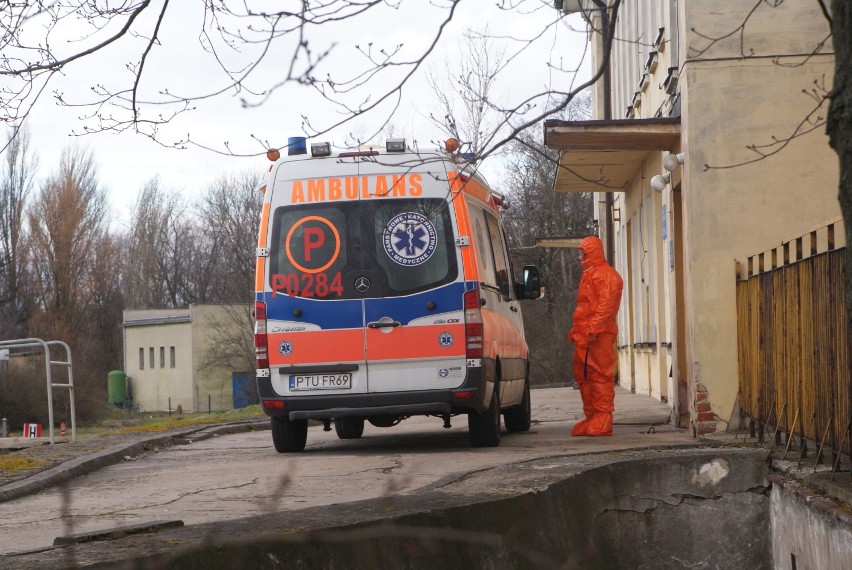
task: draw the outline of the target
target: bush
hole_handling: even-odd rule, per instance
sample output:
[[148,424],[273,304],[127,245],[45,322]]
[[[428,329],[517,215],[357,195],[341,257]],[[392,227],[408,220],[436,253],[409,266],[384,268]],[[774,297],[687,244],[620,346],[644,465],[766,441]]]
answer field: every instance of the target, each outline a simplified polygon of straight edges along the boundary
[[22,431],[24,423],[40,423],[46,428],[48,423],[49,415],[47,396],[46,380],[43,365],[39,368],[37,359],[33,359],[25,363],[14,362],[5,364],[0,373],[0,416],[7,419],[10,434]]

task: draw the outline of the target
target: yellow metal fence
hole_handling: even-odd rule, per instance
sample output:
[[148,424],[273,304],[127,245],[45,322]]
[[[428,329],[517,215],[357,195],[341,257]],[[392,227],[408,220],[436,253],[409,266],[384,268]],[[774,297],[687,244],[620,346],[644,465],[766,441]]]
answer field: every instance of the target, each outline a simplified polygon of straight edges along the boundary
[[824,462],[852,453],[850,425],[852,418],[852,331],[847,331],[844,301],[843,262],[845,247],[837,247],[843,236],[842,222],[837,220],[827,226],[748,259],[737,284],[740,404],[744,418],[751,418],[750,430],[760,429],[759,437],[776,438],[772,443],[796,442],[800,459],[809,453],[815,459],[817,449],[825,448],[820,459]]

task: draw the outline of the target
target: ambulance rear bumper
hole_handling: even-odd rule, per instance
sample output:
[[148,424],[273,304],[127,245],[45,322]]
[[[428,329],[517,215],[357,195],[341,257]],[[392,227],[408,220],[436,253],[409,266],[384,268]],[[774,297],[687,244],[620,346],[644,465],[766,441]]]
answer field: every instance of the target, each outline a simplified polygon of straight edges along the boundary
[[452,413],[452,405],[444,402],[436,402],[432,403],[383,406],[374,407],[334,408],[319,410],[289,411],[288,416],[290,420],[311,419],[333,419],[346,417],[385,416],[444,415]]
[[[281,396],[274,391],[270,377],[257,377],[258,393],[265,414],[271,417],[287,417],[291,420],[315,419],[319,420],[347,417],[396,416],[465,414],[471,412],[481,413],[487,409],[493,388],[494,373],[489,373],[489,368],[493,368],[493,362],[488,362],[484,359],[481,368],[469,368],[463,385],[450,389],[350,394],[316,394],[292,396]],[[272,402],[279,403],[272,407]]]

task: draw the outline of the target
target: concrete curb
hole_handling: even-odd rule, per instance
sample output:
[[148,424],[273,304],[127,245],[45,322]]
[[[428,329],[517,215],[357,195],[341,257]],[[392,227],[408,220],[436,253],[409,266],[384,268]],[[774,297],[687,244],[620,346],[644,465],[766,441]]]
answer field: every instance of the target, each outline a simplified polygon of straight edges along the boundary
[[184,526],[183,520],[169,520],[167,521],[157,521],[115,528],[103,531],[97,531],[70,535],[58,537],[54,540],[54,546],[63,546],[99,540],[115,540],[133,534],[139,534],[155,532],[166,529],[177,528]]
[[0,503],[23,497],[66,482],[72,479],[121,462],[128,456],[138,456],[152,449],[188,444],[194,441],[201,441],[219,435],[271,429],[268,421],[237,422],[221,425],[207,426],[165,435],[160,434],[149,438],[115,445],[103,450],[72,459],[18,481],[12,482],[0,488]]

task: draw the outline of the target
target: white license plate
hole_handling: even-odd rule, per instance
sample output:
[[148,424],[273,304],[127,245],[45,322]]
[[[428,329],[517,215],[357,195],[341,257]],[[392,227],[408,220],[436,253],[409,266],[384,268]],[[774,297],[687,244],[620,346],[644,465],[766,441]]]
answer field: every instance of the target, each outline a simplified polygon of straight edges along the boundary
[[351,383],[352,377],[351,373],[331,373],[327,374],[299,375],[289,375],[289,384],[290,390],[294,390],[351,389]]

